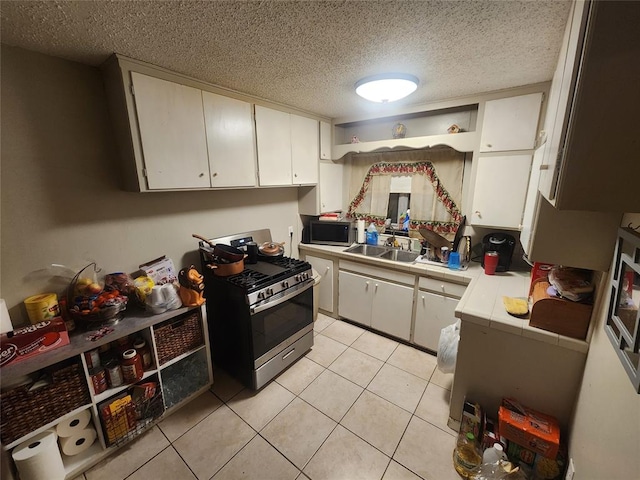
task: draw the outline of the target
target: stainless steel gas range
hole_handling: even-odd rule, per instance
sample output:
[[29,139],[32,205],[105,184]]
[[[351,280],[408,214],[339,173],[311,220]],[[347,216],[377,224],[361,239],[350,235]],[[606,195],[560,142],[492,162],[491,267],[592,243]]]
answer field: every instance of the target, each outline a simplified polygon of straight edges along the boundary
[[[222,367],[250,388],[259,389],[302,356],[313,346],[313,288],[314,281],[310,263],[284,256],[267,256],[259,255],[256,264],[246,264],[242,273],[225,277],[215,275],[207,265],[211,258],[201,249],[202,268],[205,279],[205,294],[212,354],[215,364]],[[249,242],[263,243],[272,241],[270,231],[265,229],[211,239],[210,243],[220,243],[244,249]]]

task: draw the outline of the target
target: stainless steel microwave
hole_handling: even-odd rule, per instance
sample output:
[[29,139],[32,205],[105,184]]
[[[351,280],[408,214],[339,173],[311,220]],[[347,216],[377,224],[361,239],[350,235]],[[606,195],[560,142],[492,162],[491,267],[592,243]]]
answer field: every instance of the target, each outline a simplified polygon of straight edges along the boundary
[[309,226],[309,243],[316,244],[343,246],[350,246],[355,240],[355,234],[354,223],[349,221],[331,221],[311,220]]

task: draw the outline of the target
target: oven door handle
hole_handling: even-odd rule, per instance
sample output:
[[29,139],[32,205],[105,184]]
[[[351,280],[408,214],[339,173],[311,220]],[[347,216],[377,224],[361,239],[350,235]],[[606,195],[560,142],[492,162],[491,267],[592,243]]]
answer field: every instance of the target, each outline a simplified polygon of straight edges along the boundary
[[281,304],[302,293],[310,288],[314,285],[315,281],[316,280],[310,279],[308,283],[303,287],[287,294],[282,297],[278,299],[256,307],[251,308],[251,314],[255,314]]

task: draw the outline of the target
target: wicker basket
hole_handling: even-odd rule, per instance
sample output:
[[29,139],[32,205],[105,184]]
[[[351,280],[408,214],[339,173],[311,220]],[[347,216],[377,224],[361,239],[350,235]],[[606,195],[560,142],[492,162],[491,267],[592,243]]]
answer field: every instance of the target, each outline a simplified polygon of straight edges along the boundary
[[202,328],[200,318],[196,311],[185,316],[170,320],[158,327],[154,328],[154,333],[159,363],[161,365],[180,355],[203,345],[203,339]]
[[29,391],[29,385],[18,387],[0,394],[1,410],[0,439],[4,445],[11,443],[25,435],[90,402],[88,387],[80,366],[76,363],[59,369],[51,373],[51,384]]

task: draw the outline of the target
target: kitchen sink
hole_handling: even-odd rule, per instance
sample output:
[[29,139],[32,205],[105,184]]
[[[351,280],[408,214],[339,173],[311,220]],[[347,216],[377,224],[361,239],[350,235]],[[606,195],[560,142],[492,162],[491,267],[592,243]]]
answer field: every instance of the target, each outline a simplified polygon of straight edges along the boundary
[[379,256],[381,258],[394,261],[403,262],[411,262],[415,261],[419,254],[414,252],[405,251],[401,250],[393,249],[387,251]]
[[347,253],[361,254],[370,257],[375,257],[383,259],[401,262],[410,263],[416,260],[419,255],[418,253],[400,250],[388,247],[363,244],[350,247],[343,251]]
[[386,247],[364,244],[353,246],[345,250],[346,253],[352,253],[375,257],[379,256],[387,252],[390,249],[384,248]]

